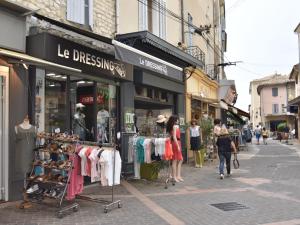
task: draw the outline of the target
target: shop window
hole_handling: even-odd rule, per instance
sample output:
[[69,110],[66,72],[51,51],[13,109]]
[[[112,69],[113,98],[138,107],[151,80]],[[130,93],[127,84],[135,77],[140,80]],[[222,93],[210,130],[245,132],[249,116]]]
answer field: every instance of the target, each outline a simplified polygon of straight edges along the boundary
[[160,101],[160,91],[158,90],[154,90],[154,98],[155,100]]
[[[67,130],[66,117],[66,112],[67,108],[66,103],[66,77],[64,76],[51,73],[47,73],[45,81],[45,94],[44,99],[45,103],[44,116],[44,130],[47,132],[64,132]],[[35,103],[37,104],[36,111],[41,113],[41,107],[40,103],[43,101],[36,98],[38,101]],[[41,84],[37,83],[37,87]],[[42,122],[41,120],[36,122]]]
[[93,0],[67,0],[67,20],[84,25],[91,26],[89,27],[93,28]]
[[161,101],[164,102],[168,102],[168,97],[167,92],[161,92]]
[[83,79],[73,76],[62,75],[55,73],[37,69],[36,82],[36,104],[35,108],[36,116],[36,124],[39,132],[67,132],[79,135],[81,141],[95,141],[103,143],[115,143],[116,130],[117,126],[117,91],[116,86],[105,83],[98,83],[92,80]]
[[153,89],[149,88],[147,88],[147,97],[152,99],[153,97]]
[[143,96],[144,89],[142,88],[144,87],[136,86],[135,89],[136,96]]

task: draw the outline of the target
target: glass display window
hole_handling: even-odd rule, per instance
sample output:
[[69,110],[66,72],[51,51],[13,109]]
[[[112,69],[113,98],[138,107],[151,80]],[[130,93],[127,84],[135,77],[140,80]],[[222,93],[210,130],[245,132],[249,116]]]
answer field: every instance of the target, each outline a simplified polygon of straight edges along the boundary
[[115,141],[117,122],[117,87],[108,83],[100,82],[70,75],[60,74],[56,72],[51,72],[40,69],[37,69],[36,78],[35,114],[36,122],[39,132],[66,132],[79,135],[80,140],[89,141],[96,141],[100,143],[114,143]]

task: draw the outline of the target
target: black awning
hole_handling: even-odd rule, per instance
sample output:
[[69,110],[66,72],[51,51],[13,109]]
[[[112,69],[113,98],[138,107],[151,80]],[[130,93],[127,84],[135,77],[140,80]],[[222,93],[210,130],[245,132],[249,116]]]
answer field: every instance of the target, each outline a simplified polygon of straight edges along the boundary
[[122,43],[117,41],[113,41],[113,43],[115,47],[115,55],[116,59],[120,60],[127,63],[137,66],[144,69],[149,70],[175,80],[183,82],[183,75],[182,68],[165,61],[159,58],[153,56],[147,53],[142,52],[142,51]]
[[195,66],[197,67],[204,68],[204,63],[195,58],[194,57],[178,48],[164,40],[147,31],[136,32],[132,33],[117,35],[115,39],[130,46],[138,49],[159,58],[181,67]]

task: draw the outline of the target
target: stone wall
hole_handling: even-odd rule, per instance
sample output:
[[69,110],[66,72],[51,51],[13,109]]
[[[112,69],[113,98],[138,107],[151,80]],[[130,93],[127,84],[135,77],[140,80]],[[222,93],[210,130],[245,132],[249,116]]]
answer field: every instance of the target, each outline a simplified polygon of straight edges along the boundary
[[72,25],[79,28],[86,29],[100,35],[111,38],[114,36],[115,30],[115,0],[94,0],[93,3],[94,10],[93,19],[93,23],[94,25],[92,30],[82,25],[75,23],[66,20],[66,8],[67,0],[10,0],[10,2],[17,4],[21,6],[35,10],[39,9],[38,13],[42,15],[61,22]]

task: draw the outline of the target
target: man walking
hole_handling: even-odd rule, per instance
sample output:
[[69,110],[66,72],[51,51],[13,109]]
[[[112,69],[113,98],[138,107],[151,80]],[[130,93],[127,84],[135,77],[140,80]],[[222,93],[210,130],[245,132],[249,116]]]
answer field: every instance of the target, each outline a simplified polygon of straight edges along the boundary
[[257,142],[257,145],[259,145],[259,142],[261,134],[261,127],[260,129],[259,125],[257,125],[255,130],[255,134]]

